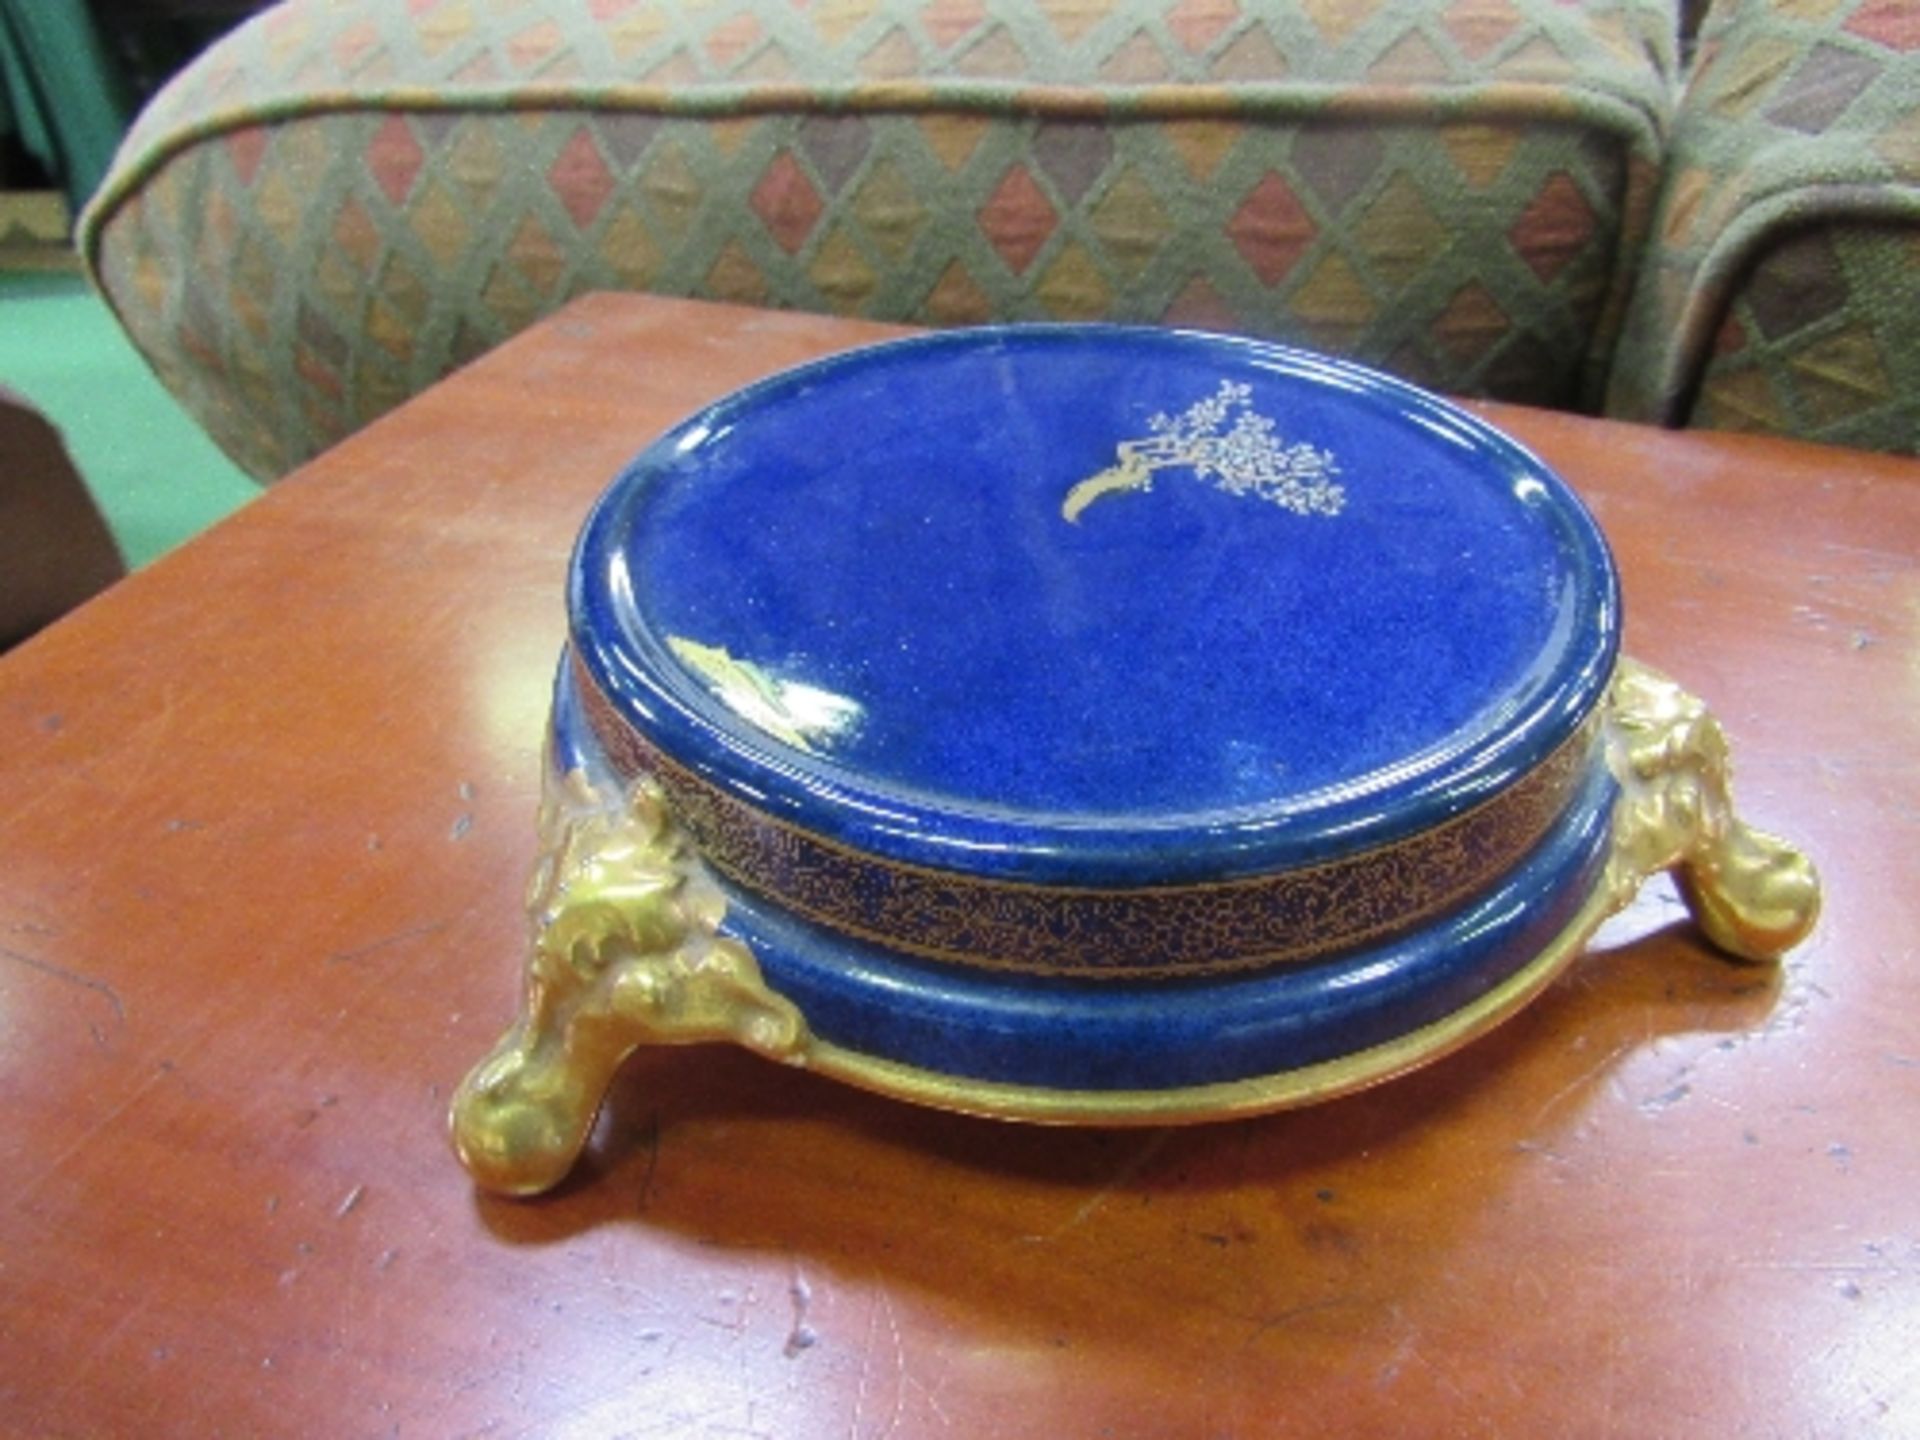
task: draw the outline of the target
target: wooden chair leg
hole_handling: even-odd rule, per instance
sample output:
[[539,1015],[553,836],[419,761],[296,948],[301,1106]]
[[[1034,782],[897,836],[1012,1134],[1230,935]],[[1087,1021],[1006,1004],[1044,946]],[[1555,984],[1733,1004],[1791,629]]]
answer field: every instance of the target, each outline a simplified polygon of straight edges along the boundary
[[52,423],[18,396],[0,389],[0,648],[5,648],[44,627],[125,574],[125,565],[100,513]]

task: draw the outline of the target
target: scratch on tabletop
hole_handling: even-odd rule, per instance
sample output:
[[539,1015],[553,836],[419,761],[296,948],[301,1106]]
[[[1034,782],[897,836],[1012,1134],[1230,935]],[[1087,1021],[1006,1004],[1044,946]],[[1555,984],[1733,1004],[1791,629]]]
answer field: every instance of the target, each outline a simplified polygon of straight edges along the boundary
[[1260,1320],[1241,1343],[1240,1350],[1249,1349],[1270,1332],[1305,1317],[1358,1302],[1359,1297],[1351,1295],[1334,1295],[1320,1300],[1294,1305]]
[[358,947],[329,954],[327,958],[329,964],[344,964],[354,962],[412,939],[422,938],[444,930],[449,922],[442,920],[423,924],[392,933]]
[[896,1433],[902,1417],[906,1372],[904,1349],[896,1310],[890,1291],[883,1287],[879,1290],[879,1302],[871,1311],[852,1417],[848,1432],[848,1440],[865,1440],[864,1421],[868,1396],[873,1380],[874,1357],[880,1314],[884,1312],[889,1333],[892,1356],[892,1406],[884,1425],[874,1433],[878,1440],[887,1440]]
[[[618,1433],[622,1440],[644,1440],[648,1437],[666,1437],[670,1440],[680,1440],[693,1435],[734,1434],[754,1435],[763,1433],[736,1427],[722,1427],[717,1418],[733,1409],[740,1402],[732,1398],[724,1398],[707,1404],[701,1408],[676,1408],[659,1415],[637,1428],[623,1428]],[[517,1428],[513,1433],[517,1438],[547,1433],[537,1427]],[[583,1416],[575,1414],[576,1428]]]
[[635,1211],[644,1214],[651,1204],[653,1186],[658,1165],[660,1150],[660,1124],[659,1111],[650,1112],[640,1137],[645,1150],[645,1164],[638,1192]]
[[1402,1309],[1398,1304],[1388,1307],[1391,1318],[1398,1325],[1405,1326],[1405,1330],[1388,1359],[1375,1374],[1374,1387],[1377,1391],[1384,1391],[1392,1387],[1410,1360],[1417,1360],[1421,1365],[1430,1367],[1424,1356],[1418,1355],[1419,1331],[1417,1325],[1407,1325]]
[[1539,1108],[1528,1127],[1529,1131],[1537,1131],[1553,1112],[1573,1094],[1587,1086],[1598,1075],[1635,1047],[1637,1041],[1626,1041],[1610,1049],[1602,1057],[1557,1091]]
[[124,1023],[128,1018],[128,1011],[116,989],[106,982],[8,947],[0,946],[0,956],[15,963],[71,985],[91,991],[104,997],[111,1006],[117,1019]]
[[744,1335],[748,1329],[749,1315],[756,1301],[756,1295],[753,1287],[749,1285],[744,1296],[731,1289],[722,1290],[716,1298],[723,1307],[731,1307],[734,1313],[728,1318],[700,1314],[693,1317],[697,1323],[729,1332],[738,1337]]
[[138,718],[121,737],[125,753],[139,755],[162,753],[164,748],[161,742],[172,728],[177,713],[190,705],[196,696],[189,696],[181,684],[167,684],[160,688],[156,703],[141,707]]
[[38,1397],[49,1407],[77,1389],[83,1389],[93,1381],[95,1371],[108,1365],[110,1350],[147,1315],[150,1305],[148,1298],[140,1296],[106,1327],[89,1335],[82,1350],[59,1367],[60,1377]]
[[1107,1203],[1114,1193],[1137,1177],[1164,1147],[1172,1133],[1170,1129],[1163,1128],[1153,1132],[1134,1152],[1120,1163],[1106,1181],[1092,1194],[1082,1201],[1066,1219],[1049,1231],[1027,1234],[1018,1238],[1024,1243],[1047,1243],[1059,1238],[1082,1224]]
[[151,1071],[123,1098],[106,1113],[91,1124],[47,1163],[16,1197],[15,1205],[25,1206],[44,1184],[58,1174],[71,1159],[89,1147],[97,1136],[106,1131],[148,1093],[173,1073],[171,1065],[163,1064]]
[[942,1429],[951,1431],[952,1425],[951,1417],[940,1402],[940,1395],[945,1389],[951,1377],[951,1370],[943,1373],[937,1384],[931,1388],[916,1380],[914,1384],[923,1396],[929,1408],[940,1423]]

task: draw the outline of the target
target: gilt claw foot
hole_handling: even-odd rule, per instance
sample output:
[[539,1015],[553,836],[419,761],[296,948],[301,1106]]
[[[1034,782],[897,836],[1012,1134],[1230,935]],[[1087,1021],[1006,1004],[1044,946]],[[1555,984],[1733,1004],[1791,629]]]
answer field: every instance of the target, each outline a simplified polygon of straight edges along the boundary
[[1819,912],[1820,888],[1816,870],[1804,854],[1783,840],[1748,826],[1735,813],[1731,791],[1731,759],[1723,731],[1703,703],[1670,679],[1633,661],[1622,661],[1608,703],[1607,757],[1622,793],[1614,815],[1614,848],[1607,881],[1622,904],[1652,874],[1670,870],[1697,923],[1715,946],[1737,959],[1773,962],[1810,933]]
[[496,1192],[531,1195],[557,1185],[577,1161],[616,1069],[637,1045],[730,1041],[774,1058],[801,1063],[809,1040],[804,1019],[791,1003],[769,989],[747,947],[717,932],[726,903],[652,783],[643,780],[624,793],[596,785],[578,770],[558,777],[552,771],[541,814],[542,852],[528,897],[532,934],[523,1017],[457,1090],[450,1119],[454,1148],[477,1183]]

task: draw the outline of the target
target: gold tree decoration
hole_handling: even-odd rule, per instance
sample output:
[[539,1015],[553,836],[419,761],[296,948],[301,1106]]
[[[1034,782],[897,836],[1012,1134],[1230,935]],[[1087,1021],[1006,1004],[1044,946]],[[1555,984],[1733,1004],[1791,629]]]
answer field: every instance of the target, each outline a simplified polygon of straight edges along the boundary
[[1074,485],[1061,505],[1063,517],[1074,524],[1093,502],[1111,494],[1150,490],[1154,473],[1163,469],[1182,465],[1227,494],[1256,497],[1299,515],[1337,516],[1344,507],[1347,494],[1336,478],[1341,472],[1332,452],[1301,441],[1286,446],[1276,434],[1275,421],[1253,409],[1250,385],[1224,379],[1214,395],[1195,403],[1177,417],[1158,412],[1149,418],[1150,437],[1120,442],[1116,447],[1117,463]]

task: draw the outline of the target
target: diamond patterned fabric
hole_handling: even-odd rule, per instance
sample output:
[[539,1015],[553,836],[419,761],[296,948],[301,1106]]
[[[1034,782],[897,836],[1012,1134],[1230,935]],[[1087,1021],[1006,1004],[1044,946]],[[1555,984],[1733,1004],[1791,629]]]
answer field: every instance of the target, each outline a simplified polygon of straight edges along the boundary
[[1658,0],[818,0],[292,0],[245,25],[191,67],[142,115],[82,226],[83,252],[130,332],[165,380],[233,456],[262,478],[275,477],[581,291],[611,287],[935,324],[1086,318],[1191,324],[1284,338],[1373,362],[1444,389],[1562,406],[1597,407],[1654,193],[1672,78],[1673,8]]
[[1623,339],[1608,407],[1636,419],[1799,436],[1866,448],[1920,454],[1920,4],[1902,0],[1720,0],[1704,28],[1692,79],[1673,135],[1659,217]]

